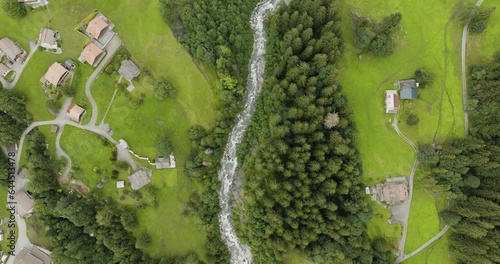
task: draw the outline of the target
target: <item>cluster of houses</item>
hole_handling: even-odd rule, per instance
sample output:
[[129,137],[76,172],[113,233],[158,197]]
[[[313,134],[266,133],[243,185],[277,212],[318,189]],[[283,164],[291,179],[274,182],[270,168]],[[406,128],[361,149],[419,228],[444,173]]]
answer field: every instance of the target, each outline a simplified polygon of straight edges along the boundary
[[116,34],[113,30],[114,24],[109,21],[101,12],[96,12],[94,18],[87,23],[82,24],[82,29],[78,30],[89,38],[89,42],[82,51],[80,56],[79,61],[83,63],[87,63],[95,68],[106,54],[105,50],[107,46],[111,40]]
[[408,80],[401,80],[394,83],[394,87],[395,86],[399,87],[399,94],[397,90],[385,90],[385,113],[397,113],[399,109],[399,100],[410,100],[417,99],[417,88],[419,87],[419,83],[412,79]]

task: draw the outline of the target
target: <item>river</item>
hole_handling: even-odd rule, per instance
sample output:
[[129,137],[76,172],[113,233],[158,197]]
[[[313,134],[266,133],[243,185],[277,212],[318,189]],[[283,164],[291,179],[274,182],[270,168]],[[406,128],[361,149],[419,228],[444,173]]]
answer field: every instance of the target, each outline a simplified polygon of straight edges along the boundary
[[232,209],[230,205],[230,201],[235,175],[235,171],[238,164],[236,152],[251,121],[252,115],[254,114],[256,101],[260,92],[264,78],[265,60],[265,42],[264,21],[267,15],[277,9],[281,2],[280,0],[267,0],[258,3],[252,14],[250,23],[254,33],[254,39],[252,56],[249,63],[249,73],[246,92],[244,98],[244,107],[237,117],[236,123],[231,132],[221,162],[221,168],[218,174],[218,178],[222,184],[219,194],[219,199],[221,210],[219,218],[222,239],[228,248],[231,256],[231,263],[236,264],[248,264],[252,263],[252,254],[249,245],[242,245],[235,232],[234,226],[231,219],[232,213]]

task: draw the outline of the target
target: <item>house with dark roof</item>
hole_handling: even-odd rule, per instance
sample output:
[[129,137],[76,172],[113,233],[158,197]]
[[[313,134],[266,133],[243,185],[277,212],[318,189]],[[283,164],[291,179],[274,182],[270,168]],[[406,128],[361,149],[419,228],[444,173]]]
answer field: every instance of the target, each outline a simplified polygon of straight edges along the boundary
[[394,83],[394,85],[399,87],[400,91],[399,98],[403,100],[408,99],[417,99],[418,95],[417,94],[417,88],[419,87],[419,83],[412,79],[408,79],[410,80],[401,80]]
[[121,65],[118,71],[121,76],[127,80],[130,81],[135,78],[139,76],[140,72],[140,71],[136,64],[135,64],[130,60],[123,60],[121,63]]

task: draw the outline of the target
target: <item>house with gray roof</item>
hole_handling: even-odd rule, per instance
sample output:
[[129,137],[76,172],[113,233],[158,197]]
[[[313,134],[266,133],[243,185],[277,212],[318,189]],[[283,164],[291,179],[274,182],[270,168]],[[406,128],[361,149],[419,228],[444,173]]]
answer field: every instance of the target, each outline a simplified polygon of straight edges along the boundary
[[158,157],[155,159],[155,163],[156,169],[160,169],[175,168],[176,166],[176,162],[173,154],[170,154],[169,157]]
[[20,59],[23,58],[26,53],[21,47],[9,38],[7,37],[3,37],[5,38],[0,39],[0,54],[4,55],[8,58],[8,62],[11,64]]
[[412,79],[408,79],[410,80],[401,80],[394,83],[394,85],[399,87],[400,88],[400,92],[399,99],[405,100],[406,99],[417,99],[418,96],[417,91],[418,86],[419,88],[419,83]]
[[121,65],[118,71],[121,76],[127,80],[130,81],[135,78],[139,76],[140,72],[140,71],[136,64],[135,64],[130,60],[125,60],[121,62]]
[[133,190],[137,190],[150,183],[151,181],[151,172],[146,170],[145,168],[140,168],[132,174],[128,178],[131,184],[131,186]]

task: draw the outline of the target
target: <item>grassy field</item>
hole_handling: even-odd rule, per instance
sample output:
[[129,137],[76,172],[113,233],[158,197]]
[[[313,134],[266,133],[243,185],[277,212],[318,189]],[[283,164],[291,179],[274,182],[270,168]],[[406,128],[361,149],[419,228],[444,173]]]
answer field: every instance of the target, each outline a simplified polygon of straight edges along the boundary
[[[448,21],[455,7],[459,1],[451,0],[437,2],[429,0],[417,1],[367,1],[359,0],[351,1],[341,0],[341,10],[343,17],[343,31],[346,44],[345,55],[339,64],[341,81],[344,91],[354,112],[354,117],[359,133],[357,144],[361,155],[366,184],[371,185],[390,177],[399,176],[407,176],[411,169],[414,157],[412,149],[398,137],[391,125],[393,116],[384,113],[384,90],[397,89],[392,85],[396,80],[411,78],[416,69],[424,67],[435,74],[436,78],[433,85],[419,90],[419,100],[402,102],[399,124],[401,131],[417,144],[437,142],[442,142],[450,138],[464,136],[460,71],[460,51],[461,29]],[[402,29],[396,33],[397,47],[393,55],[386,58],[377,58],[354,47],[354,30],[351,17],[351,12],[380,19],[394,12],[402,12]],[[409,223],[409,231],[405,253],[408,253],[436,234],[440,228],[434,195],[415,187]],[[399,237],[401,229],[387,224],[387,218],[391,215],[387,210],[374,205],[375,215],[368,226],[369,237],[384,236],[391,238]],[[420,117],[420,123],[412,128],[405,123],[405,116],[412,111]],[[447,250],[446,240],[442,240],[440,249]]]
[[[160,16],[158,9],[158,1],[135,1],[131,0],[119,1],[72,1],[52,0],[47,9],[41,9],[29,13],[27,17],[19,21],[11,20],[0,9],[0,37],[9,36],[26,49],[28,46],[27,39],[36,40],[40,27],[49,27],[60,31],[64,52],[61,56],[37,51],[23,73],[16,88],[24,92],[28,98],[28,109],[36,120],[45,120],[53,118],[45,107],[46,98],[43,94],[39,80],[53,61],[63,61],[67,58],[77,59],[85,42],[85,37],[73,30],[79,21],[95,9],[104,13],[115,25],[115,29],[131,54],[133,59],[140,67],[149,69],[152,75],[133,82],[137,88],[130,94],[135,97],[145,96],[144,102],[136,111],[128,106],[128,98],[121,91],[116,97],[105,122],[112,126],[114,139],[124,138],[135,152],[141,155],[146,155],[152,158],[156,156],[155,143],[161,137],[168,136],[173,142],[178,169],[154,171],[153,182],[158,188],[158,208],[147,207],[139,212],[140,225],[134,233],[147,229],[153,236],[153,245],[144,250],[155,256],[180,255],[193,251],[200,255],[204,253],[205,238],[204,232],[199,230],[194,219],[183,216],[186,200],[190,193],[201,188],[187,181],[183,169],[186,160],[190,157],[191,145],[186,135],[187,129],[194,124],[200,124],[210,129],[215,123],[216,97],[211,87],[215,79],[214,72],[201,66],[202,72],[188,54],[176,40]],[[110,157],[112,148],[103,146],[98,138],[90,134],[71,127],[66,127],[62,139],[62,147],[72,157],[74,165],[79,165],[80,171],[74,176],[94,189],[103,176],[95,173],[92,168],[96,167],[109,173],[111,169]],[[114,82],[118,77],[101,74],[90,87],[99,108],[98,123],[102,119],[114,92]],[[88,112],[86,119],[90,117],[90,104],[86,99],[84,90],[85,82],[94,69],[78,63],[73,84],[76,88],[78,94],[72,99],[86,108]],[[152,88],[155,78],[163,77],[177,89],[177,98],[161,101],[154,97]],[[108,181],[102,190],[105,195],[117,200],[121,194]],[[53,143],[56,136],[49,133],[48,127],[41,129],[48,138],[50,152],[54,155]],[[122,202],[127,204],[136,202],[128,198]],[[127,175],[123,171],[119,179],[125,179]]]
[[500,10],[498,10],[498,5],[493,1],[484,1],[480,8],[485,8],[496,7],[497,9],[492,14],[489,20],[488,25],[486,29],[482,34],[474,35],[469,35],[467,49],[467,65],[471,66],[470,65],[482,63],[491,59],[491,57],[495,52],[500,50],[498,44],[500,41],[500,35],[497,33],[500,32]]

